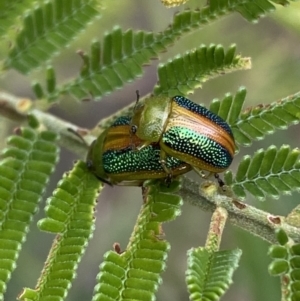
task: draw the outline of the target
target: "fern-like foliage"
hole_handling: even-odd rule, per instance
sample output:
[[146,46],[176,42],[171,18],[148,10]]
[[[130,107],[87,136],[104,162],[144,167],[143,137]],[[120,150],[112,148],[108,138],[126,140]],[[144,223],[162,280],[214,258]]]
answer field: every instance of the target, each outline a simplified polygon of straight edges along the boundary
[[103,47],[96,41],[92,43],[90,54],[81,53],[83,64],[79,77],[57,89],[52,93],[47,96],[50,100],[56,99],[61,94],[70,94],[76,98],[80,99],[92,96],[97,99],[122,86],[127,82],[131,81],[142,74],[142,66],[158,56],[158,52],[164,50],[165,46],[161,43],[155,40],[154,34],[141,31],[134,32],[132,29],[124,32],[119,28],[115,28],[112,32],[106,35],[103,42]]
[[[238,12],[246,19],[249,21],[256,22],[260,18],[264,16],[268,13],[276,10],[275,6],[270,2],[272,1],[264,0],[256,0],[254,1],[245,1],[245,3],[237,7],[236,10]],[[289,4],[290,2],[291,1],[283,0],[274,0],[271,2],[285,6]]]
[[[237,70],[246,69],[250,68],[251,64],[249,58],[243,58],[235,54],[235,46],[232,46],[226,53],[221,45],[208,47],[203,45],[199,48],[160,67],[158,72],[159,76],[159,85],[154,88],[154,94],[159,95],[166,95],[173,96],[177,94],[187,94],[192,92],[205,81],[210,78]],[[96,41],[92,46],[90,57],[83,54],[85,63],[81,73],[82,76],[81,81],[73,82],[70,86],[66,86],[61,90],[56,90],[53,84],[55,81],[55,75],[52,70],[47,72],[47,82],[48,92],[54,92],[48,96],[49,100],[58,98],[59,94],[70,93],[77,98],[82,98],[88,95],[99,96],[112,91],[115,88],[121,86],[127,81],[131,80],[142,73],[143,58],[149,60],[154,53],[146,48],[146,45],[139,45],[139,51],[144,53],[139,62],[132,58],[127,57],[125,63],[113,65],[113,61],[117,62],[122,57],[116,57],[112,58],[110,52],[114,46],[119,49],[128,47],[122,46],[118,47],[118,41],[122,41],[122,34],[119,28],[112,34],[114,42],[110,41],[111,47],[105,47],[108,49],[103,54],[103,59],[106,63],[100,67],[100,45]],[[35,88],[36,96],[43,97],[44,93],[38,84]],[[144,43],[148,40],[143,37]],[[104,59],[106,54],[109,58]],[[119,34],[120,39],[116,38]],[[129,34],[132,35],[132,30]],[[152,39],[148,38],[149,42]],[[137,58],[141,57],[138,54]]]
[[272,261],[269,266],[269,273],[273,276],[281,276],[281,284],[282,300],[287,300],[300,301],[300,275],[299,271],[300,263],[300,244],[295,244],[290,242],[288,237],[284,231],[280,229],[277,234],[277,238],[279,244],[270,246],[269,251]]
[[[179,36],[184,32],[190,31],[205,25],[233,12],[239,12],[245,18],[249,21],[255,22],[261,17],[270,12],[274,11],[275,7],[270,1],[266,0],[211,0],[208,5],[198,10],[191,11],[187,10],[177,13],[174,18],[173,22],[167,30],[162,34],[168,35],[172,35],[176,34]],[[289,4],[289,1],[285,0],[276,0],[272,2],[279,4],[284,5]]]
[[300,163],[299,158],[300,150],[297,148],[291,150],[289,146],[284,145],[278,149],[274,146],[270,146],[267,150],[261,149],[256,152],[252,157],[248,155],[244,156],[239,165],[234,179],[232,171],[227,171],[224,178],[227,185],[231,186],[235,194],[241,198],[246,198],[246,191],[250,192],[252,195],[260,200],[264,200],[268,196],[275,198],[279,197],[281,193],[289,194],[291,191],[298,190],[300,186]]
[[55,144],[56,140],[56,135],[51,132],[42,132],[39,134],[29,128],[22,128],[19,136],[15,135],[10,137],[7,142],[8,146],[2,153],[2,160],[0,163],[0,261],[0,301],[6,289],[6,284],[10,277],[11,273],[15,267],[15,262],[18,257],[21,245],[25,240],[29,225],[33,216],[38,209],[38,205],[50,176],[54,169],[58,155],[58,150]]
[[235,96],[227,94],[222,101],[215,99],[210,106],[210,110],[222,117],[230,124],[237,144],[244,146],[250,146],[254,140],[261,140],[267,135],[274,133],[278,129],[286,129],[290,126],[300,122],[300,92],[293,95],[272,103],[248,108],[244,111],[242,111],[246,95],[246,89],[241,87]]
[[186,275],[186,281],[188,286],[189,296],[190,300],[197,301],[214,301],[219,300],[221,296],[225,293],[232,281],[232,277],[233,273],[238,266],[238,263],[242,253],[240,249],[213,252],[205,248],[198,248],[196,249],[191,249],[188,253],[188,269]]
[[96,285],[94,294],[93,301],[108,300],[154,300],[154,295],[161,281],[160,274],[164,269],[168,251],[170,246],[162,237],[161,223],[169,221],[175,218],[180,212],[180,206],[183,204],[181,198],[173,193],[179,189],[179,182],[175,180],[169,188],[163,187],[154,181],[150,181],[145,184],[144,193],[144,203],[140,213],[129,243],[125,251],[120,254],[113,251],[107,252],[104,257],[104,261],[101,265],[97,280],[98,284]]
[[226,53],[222,45],[211,45],[208,47],[202,44],[202,46],[159,67],[158,72],[159,85],[154,88],[154,95],[165,95],[171,97],[178,94],[185,95],[192,93],[196,88],[201,87],[201,84],[209,79],[213,78],[222,74],[244,69],[249,69],[251,66],[251,62],[249,58],[243,58],[239,55],[235,55],[236,48],[233,44]]
[[[178,13],[174,17],[173,21],[165,31],[157,34],[142,31],[134,32],[131,30],[124,32],[118,28],[107,34],[101,47],[100,42],[94,42],[91,47],[90,55],[81,53],[84,62],[79,77],[54,90],[43,92],[40,84],[35,84],[34,89],[38,97],[45,97],[54,102],[61,94],[71,94],[77,99],[91,98],[100,99],[105,95],[131,81],[141,75],[143,71],[142,66],[150,62],[150,59],[157,58],[159,52],[174,44],[175,40],[193,30],[199,29],[211,22],[227,14],[238,11],[248,19],[252,21],[275,8],[268,0],[235,0],[231,1],[227,0],[213,0],[205,7],[199,10],[192,11],[188,10]],[[217,57],[212,60],[216,63],[220,63],[224,54],[222,51],[216,51]],[[175,91],[192,91],[182,86]],[[183,72],[179,72],[179,80],[183,77]],[[184,62],[189,64],[189,58],[185,57]],[[182,64],[179,58],[174,64]],[[188,73],[193,75],[193,71],[190,69]],[[229,56],[224,56],[225,63]],[[189,78],[190,84],[194,78]],[[199,81],[195,86],[199,85]]]
[[83,254],[94,229],[94,212],[97,198],[101,184],[92,174],[87,171],[85,163],[79,161],[75,165],[72,171],[64,176],[64,177],[59,183],[57,188],[47,202],[46,212],[47,217],[39,221],[39,227],[42,230],[60,234],[55,239],[40,277],[35,289],[31,289],[25,288],[20,296],[20,300],[64,300],[67,294],[76,273],[77,266]]
[[[35,84],[34,87],[37,97],[45,97],[54,102],[60,95],[69,94],[80,100],[89,97],[96,99],[100,99],[105,95],[138,77],[143,73],[143,65],[149,63],[151,59],[158,58],[159,52],[164,51],[169,47],[174,44],[175,40],[190,31],[200,28],[208,23],[206,12],[203,16],[200,12],[186,11],[176,15],[170,27],[163,32],[156,34],[148,32],[140,31],[135,32],[131,30],[124,32],[118,27],[106,35],[102,44],[102,48],[98,41],[92,43],[90,54],[82,53],[83,65],[79,77],[53,90],[53,89],[43,92],[40,84]],[[199,62],[207,56],[213,62],[215,67],[220,67],[219,71],[223,68],[219,65],[223,63],[225,69],[227,64],[238,64],[250,66],[245,61],[242,63],[242,59],[238,60],[238,56],[231,57],[235,51],[234,47],[230,48],[225,55],[223,47],[212,47],[202,53],[200,48],[201,57],[198,59],[191,53],[183,57],[183,62],[190,64],[190,58],[195,63],[200,63],[213,67],[211,62]],[[189,85],[195,80],[194,87],[199,86],[200,69],[197,70],[189,70]],[[208,13],[214,20],[216,16],[213,11]],[[174,64],[182,64],[182,60],[176,60]],[[182,86],[177,89],[184,91],[187,89]],[[162,68],[160,73],[164,73],[164,68]],[[161,75],[160,82],[164,82]],[[215,53],[217,57],[212,57]],[[189,66],[185,66],[186,71]]]
[[94,17],[98,15],[97,6],[97,0],[52,0],[45,2],[39,3],[24,16],[24,21],[23,28],[17,36],[14,47],[11,50],[7,59],[4,64],[4,68],[13,68],[23,73],[28,73],[33,69],[41,65],[62,49],[80,32],[85,28],[88,23],[92,21]]

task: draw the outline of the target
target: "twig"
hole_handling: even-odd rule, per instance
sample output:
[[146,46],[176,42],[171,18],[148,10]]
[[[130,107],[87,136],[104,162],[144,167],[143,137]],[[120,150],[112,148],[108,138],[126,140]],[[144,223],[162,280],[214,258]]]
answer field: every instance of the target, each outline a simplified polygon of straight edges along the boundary
[[[282,227],[286,232],[288,236],[296,242],[300,242],[300,229],[292,226],[288,224],[283,216],[276,216],[251,206],[236,199],[232,196],[227,196],[217,191],[217,185],[208,181],[199,188],[199,184],[192,181],[184,176],[182,188],[179,193],[185,201],[206,211],[214,212],[217,206],[221,207],[227,210],[228,214],[228,220],[233,224],[263,239],[272,243],[276,243],[275,230]],[[59,134],[60,138],[59,143],[84,159],[88,146],[95,138],[90,131],[81,128],[73,124],[69,123],[50,114],[34,108],[34,104],[30,99],[18,98],[7,93],[0,92],[0,114],[7,117],[24,123],[27,119],[27,115],[31,114],[39,121],[42,126]],[[135,104],[131,104],[119,112],[103,120],[98,124],[101,128],[105,128],[119,116],[129,114]]]
[[233,197],[226,196],[215,191],[211,194],[206,192],[213,187],[217,187],[215,184],[208,181],[199,187],[199,183],[194,182],[184,176],[182,184],[182,187],[179,193],[183,198],[183,200],[206,211],[214,212],[217,206],[225,208],[228,213],[228,219],[232,224],[241,228],[269,242],[273,243],[277,242],[275,233],[276,229],[281,228],[286,232],[288,236],[296,242],[300,242],[300,229],[286,223],[285,218],[282,216],[273,215],[265,211],[258,209]]

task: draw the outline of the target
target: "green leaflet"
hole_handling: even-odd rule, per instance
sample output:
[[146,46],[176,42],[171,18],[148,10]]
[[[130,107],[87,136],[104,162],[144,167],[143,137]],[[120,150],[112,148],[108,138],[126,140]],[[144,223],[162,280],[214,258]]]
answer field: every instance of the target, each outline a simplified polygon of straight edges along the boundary
[[235,177],[233,177],[232,171],[226,171],[224,179],[227,185],[231,186],[232,190],[239,198],[246,198],[246,191],[250,192],[252,195],[260,200],[264,200],[267,196],[275,198],[279,197],[281,193],[290,193],[291,191],[299,189],[300,183],[300,164],[299,159],[300,149],[290,149],[288,145],[284,145],[278,149],[274,146],[270,146],[267,150],[261,149],[256,152],[252,157],[248,155],[243,158],[239,164]]
[[223,118],[230,124],[237,144],[243,146],[250,146],[253,141],[262,139],[267,135],[273,134],[278,129],[286,129],[290,126],[300,123],[300,92],[270,104],[260,105],[248,108],[242,111],[246,95],[246,89],[242,86],[234,96],[228,93],[222,100],[216,99],[213,100],[210,106],[210,110]]
[[175,218],[180,212],[182,201],[180,197],[174,194],[179,188],[179,181],[174,181],[168,189],[156,181],[148,181],[143,189],[144,202],[139,215],[129,243],[125,251],[120,254],[113,251],[107,252],[104,256],[104,261],[100,267],[100,272],[97,277],[97,284],[94,290],[94,294],[93,301],[108,300],[122,300],[126,299],[135,300],[154,300],[155,293],[161,283],[161,278],[160,274],[164,270],[169,248],[169,244],[163,238],[161,224]]
[[[198,10],[191,11],[187,10],[177,13],[174,17],[174,19],[171,27],[164,32],[167,32],[176,34],[179,36],[184,32],[190,31],[196,29],[216,20],[220,19],[222,17],[235,11],[241,13],[243,17],[252,22],[256,21],[267,13],[275,10],[275,6],[272,5],[270,1],[266,0],[254,0],[256,1],[248,0],[211,0],[209,4]],[[288,4],[289,2],[285,0],[277,0],[272,2],[284,5]]]
[[69,82],[53,91],[48,89],[48,94],[46,97],[51,101],[55,100],[60,94],[70,94],[77,99],[81,99],[92,96],[98,100],[104,95],[121,87],[127,82],[129,82],[141,75],[143,71],[142,66],[157,56],[158,51],[165,50],[164,46],[154,40],[154,34],[148,32],[128,30],[124,32],[119,28],[115,28],[112,32],[107,34],[104,38],[102,48],[99,42],[95,41],[91,46],[90,55],[81,52],[83,63],[80,74],[75,80]]
[[27,231],[34,214],[35,214],[49,178],[53,171],[58,157],[58,150],[56,144],[56,134],[46,131],[39,134],[29,128],[21,128],[19,136],[15,135],[8,138],[7,142],[8,146],[2,153],[3,159],[0,164],[0,247],[0,264],[1,268],[0,279],[0,300],[6,289],[6,283],[15,267],[15,262],[21,249],[21,245],[25,240]]
[[[83,53],[84,64],[83,71],[78,79],[54,91],[48,90],[50,100],[56,99],[58,95],[68,93],[79,99],[87,97],[91,95],[96,98],[100,98],[104,95],[121,86],[142,74],[142,66],[157,56],[158,52],[173,44],[176,39],[185,33],[199,28],[221,17],[234,11],[239,11],[247,20],[254,21],[275,8],[270,1],[264,0],[247,1],[243,0],[230,1],[226,0],[214,0],[200,10],[180,12],[174,16],[173,23],[164,32],[156,34],[142,32],[138,32],[134,39],[136,43],[130,44],[132,32],[128,32],[129,37],[125,39],[127,43],[123,42],[125,49],[122,49],[122,34],[117,29],[117,34],[107,34],[102,51],[106,53],[103,57],[103,66],[113,64],[111,68],[100,71],[96,64],[92,63],[91,68],[95,74],[82,82],[82,75],[88,67],[90,61],[101,61],[92,54],[101,49],[99,45],[93,45],[90,58]],[[4,21],[16,20],[16,16],[22,16],[23,28],[17,33],[13,48],[9,51],[9,57],[4,63],[4,68],[14,68],[23,73],[27,73],[43,64],[63,48],[81,31],[99,14],[97,10],[97,0],[53,0],[42,3],[27,0],[30,4],[37,4],[25,14],[21,1],[14,5],[6,0],[2,5],[3,11],[3,32],[9,28],[11,23],[6,24]],[[139,50],[139,42],[143,40],[145,36],[151,40],[144,42],[145,49]],[[274,1],[286,5],[289,1]],[[114,61],[105,59],[110,57],[116,59]],[[44,94],[38,93],[39,97]]]
[[[84,63],[82,67],[80,78],[55,89],[55,75],[52,69],[48,67],[47,74],[48,100],[55,100],[61,94],[71,94],[78,99],[82,99],[90,95],[92,95],[97,98],[110,92],[141,75],[143,71],[142,66],[152,58],[157,57],[162,45],[158,44],[158,49],[155,45],[155,36],[150,33],[141,32],[133,33],[132,30],[122,33],[120,29],[115,29],[112,33],[107,35],[104,40],[103,53],[101,58],[101,46],[97,41],[92,44],[90,55],[82,54]],[[243,58],[235,54],[235,46],[231,46],[226,53],[224,49],[221,45],[216,46],[214,45],[208,46],[202,45],[201,47],[186,54],[160,67],[158,71],[160,84],[154,88],[155,95],[166,95],[173,96],[177,94],[184,94],[191,93],[205,81],[210,78],[215,77],[221,74],[250,68],[251,63],[249,58]],[[34,88],[37,97],[45,96],[40,84],[35,83]]]
[[[245,100],[246,94],[247,92],[245,87],[240,87],[238,91],[237,91],[235,95],[233,95],[230,93],[225,94],[224,98],[222,100],[216,99],[213,100],[210,105],[209,109],[213,112],[221,117],[230,124],[233,130],[235,125],[240,119],[239,119]],[[234,134],[236,142],[239,143],[238,138]]]
[[[235,0],[231,1],[227,0],[213,0],[209,2],[209,5],[204,6],[202,9],[193,11],[192,13],[189,11],[185,11],[176,15],[174,21],[174,29],[179,31],[184,28],[187,30],[191,27],[199,26],[199,23],[204,24],[209,23],[209,21],[213,21],[225,15],[235,11],[240,13],[244,18],[251,22],[255,22],[266,14],[275,10],[275,6],[270,1],[266,0]],[[289,1],[285,0],[276,0],[272,2],[279,4],[285,5],[289,4]]]
[[242,253],[240,249],[213,252],[203,248],[191,249],[188,253],[188,269],[186,273],[186,280],[190,299],[194,301],[210,301],[219,300],[221,296],[225,293],[232,282],[232,277],[233,273],[238,266],[238,263]]
[[75,165],[72,171],[64,176],[62,180],[58,183],[58,187],[47,201],[46,211],[47,217],[39,221],[38,224],[41,230],[48,231],[54,233],[59,233],[55,239],[42,272],[35,289],[25,288],[20,296],[20,300],[64,300],[71,286],[71,283],[76,274],[77,266],[93,233],[95,220],[94,213],[97,198],[102,185],[92,174],[87,171],[85,162],[78,161]]
[[239,120],[232,127],[235,136],[240,143],[241,144],[246,146],[250,145],[252,140],[261,140],[268,134],[274,133],[275,129],[286,129],[291,125],[299,123],[300,119],[299,108],[300,110],[300,94],[298,93],[267,105],[259,105],[253,108],[249,108],[242,113]]
[[30,8],[28,7],[33,7],[37,2],[37,0],[17,0],[13,1],[7,0],[1,0],[0,3],[0,36],[9,34],[8,33],[9,29],[13,26],[19,25],[20,22],[19,17],[23,14],[24,10]]
[[[164,51],[176,41],[180,37],[193,30],[199,29],[213,21],[220,18],[224,15],[238,10],[243,16],[252,21],[256,20],[265,13],[273,10],[273,6],[269,1],[263,0],[250,1],[240,0],[231,1],[225,0],[210,1],[209,5],[194,11],[186,10],[175,15],[172,23],[165,31],[156,34],[149,32],[129,30],[125,32],[118,28],[113,30],[105,36],[102,47],[98,41],[92,43],[90,54],[82,53],[83,65],[80,75],[75,79],[54,90],[48,90],[46,94],[41,92],[41,84],[34,83],[34,89],[38,97],[44,96],[51,101],[56,101],[60,95],[70,94],[79,100],[92,97],[95,99],[100,99],[105,95],[113,91],[122,87],[127,83],[140,76],[143,72],[143,66],[151,61],[150,60],[158,57],[159,52]],[[189,70],[190,75],[188,84],[182,81],[183,72],[178,73],[178,85],[168,91],[169,95],[179,92],[183,94],[192,90],[200,85],[199,80],[193,78],[193,70]],[[222,62],[225,58],[224,65],[229,64],[233,48],[225,54],[221,47],[217,46],[210,54],[208,50],[209,59],[214,53],[213,61],[217,64]],[[189,57],[184,57],[174,61],[172,67],[168,67],[170,70],[161,69],[161,74],[160,79],[164,79],[163,75],[167,72],[169,76],[173,74],[172,69],[178,69],[183,63],[187,71],[189,67]],[[249,67],[249,63],[241,58],[237,67],[242,68]],[[163,93],[168,93],[164,89]],[[188,86],[192,84],[192,88]]]
[[192,93],[197,88],[201,87],[202,83],[214,77],[238,70],[249,69],[251,66],[251,62],[249,58],[243,58],[235,53],[236,48],[233,44],[226,53],[222,45],[211,45],[208,47],[204,45],[179,57],[177,57],[173,60],[159,67],[158,72],[158,80],[159,84],[154,89],[154,95],[165,95],[171,97],[178,94],[185,95]]
[[188,251],[188,267],[186,273],[186,279],[190,300],[197,301],[214,301],[219,300],[221,296],[225,293],[232,282],[232,276],[237,267],[242,251],[238,249],[232,250],[219,251],[222,235],[228,215],[228,213],[226,209],[217,206],[212,215],[209,229],[205,245],[205,247],[192,248],[192,249]]
[[[254,1],[244,1],[246,2],[238,7],[237,7],[236,11],[240,13],[243,17],[247,19],[248,21],[257,22],[259,18],[264,17],[267,13],[275,11],[275,6],[270,2],[272,1],[262,0],[256,0]],[[275,0],[274,3],[283,5],[284,6],[289,4],[289,1],[285,0]]]
[[299,271],[300,263],[300,244],[296,244],[291,241],[289,241],[287,236],[283,229],[279,229],[277,233],[278,244],[271,245],[269,248],[269,254],[272,259],[272,261],[269,266],[269,271],[270,275],[275,276],[281,276],[281,282],[282,300],[291,300],[296,301],[300,300],[300,275]]
[[98,14],[96,0],[53,0],[41,3],[25,13],[23,21],[23,27],[16,37],[14,46],[9,53],[9,56],[4,64],[5,69],[13,68],[22,73],[27,73],[40,66],[69,44],[71,40],[87,26]]

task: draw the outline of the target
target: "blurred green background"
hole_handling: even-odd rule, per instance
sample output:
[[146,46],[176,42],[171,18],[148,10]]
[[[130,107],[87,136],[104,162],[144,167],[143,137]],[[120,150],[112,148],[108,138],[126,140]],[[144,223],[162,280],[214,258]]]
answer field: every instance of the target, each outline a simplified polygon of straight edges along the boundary
[[[196,102],[206,105],[214,98],[222,98],[226,92],[234,93],[241,86],[248,88],[247,107],[262,103],[270,103],[294,93],[300,90],[300,4],[293,4],[288,8],[280,8],[274,13],[269,15],[256,24],[252,24],[246,21],[237,13],[232,14],[195,32],[176,42],[169,52],[161,54],[161,62],[165,62],[176,55],[203,44],[223,44],[226,48],[233,43],[237,44],[237,52],[252,58],[252,70],[229,74],[207,82],[189,98]],[[139,188],[120,187],[105,187],[98,204],[96,228],[93,238],[79,267],[78,274],[67,300],[77,301],[91,300],[95,279],[104,253],[111,248],[114,242],[119,242],[124,250],[127,244],[142,202],[141,192]],[[190,1],[181,8],[167,9],[158,0],[144,1],[133,0],[113,1],[106,0],[102,17],[90,26],[62,53],[54,59],[54,66],[57,72],[59,84],[77,75],[82,59],[75,53],[79,49],[88,51],[92,39],[102,39],[104,33],[117,25],[124,29],[131,28],[158,32],[164,30],[171,21],[175,12],[190,7],[195,8],[206,4],[199,1]],[[253,236],[228,224],[226,227],[221,249],[238,248],[244,250],[239,269],[234,275],[234,283],[222,300],[227,301],[271,301],[280,300],[279,279],[269,277],[267,270],[269,259],[267,255],[268,244]],[[189,248],[204,245],[211,215],[184,204],[181,217],[165,226],[166,239],[170,242],[171,246],[167,269],[163,275],[163,284],[159,289],[157,300],[167,300],[178,301],[188,300],[185,283],[186,253]],[[53,176],[39,213],[35,218],[16,269],[8,286],[6,300],[14,300],[23,286],[34,288],[54,237],[38,231],[36,222],[44,216],[43,209],[46,199],[50,195],[64,172],[71,169],[74,160],[78,158],[63,148],[58,168]],[[74,99],[63,99],[60,105],[50,109],[53,114],[87,128],[92,128],[100,120],[135,100],[135,90],[139,89],[141,96],[151,92],[157,81],[156,72],[158,61],[153,61],[150,66],[145,67],[145,73],[141,78],[97,102],[74,103]],[[44,73],[38,71],[27,77],[22,76],[11,70],[0,79],[0,88],[18,96],[34,98],[30,86],[31,79],[44,79]],[[242,149],[231,168],[236,169],[236,164],[243,155],[252,153],[259,148],[265,148],[272,144],[278,145],[287,144],[297,147],[300,141],[299,132],[299,125],[291,127],[288,131],[279,131],[262,141],[254,143],[250,148]],[[274,214],[285,215],[299,203],[299,196],[295,193],[290,196],[282,196],[279,201],[270,199],[262,203],[249,198],[245,201]],[[15,125],[1,119],[1,135],[6,136]],[[4,40],[1,53],[3,54],[6,46]],[[191,173],[189,177],[197,177]]]

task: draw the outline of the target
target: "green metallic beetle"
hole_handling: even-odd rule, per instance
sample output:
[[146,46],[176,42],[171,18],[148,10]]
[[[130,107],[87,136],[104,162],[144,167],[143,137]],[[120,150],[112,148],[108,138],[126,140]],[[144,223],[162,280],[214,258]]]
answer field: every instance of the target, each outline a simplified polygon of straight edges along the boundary
[[130,133],[130,117],[123,116],[117,119],[113,125],[102,133],[91,145],[87,157],[87,165],[89,170],[93,172],[96,176],[100,180],[110,185],[119,185],[138,186],[142,185],[145,180],[152,179],[170,179],[170,175],[175,176],[185,173],[191,170],[191,166],[188,164],[170,156],[166,156],[165,161],[165,165],[168,171],[166,172],[160,161],[160,148],[158,143],[151,143],[139,150],[136,150],[144,143],[135,135]]
[[204,107],[197,104],[182,96],[174,96],[173,98],[161,97],[154,97],[145,100],[144,104],[136,106],[131,123],[131,131],[142,140],[144,141],[143,145],[139,148],[141,150],[149,145],[153,143],[159,143],[161,150],[160,158],[163,165],[167,156],[171,156],[189,164],[194,168],[200,170],[208,171],[215,174],[226,170],[232,162],[235,151],[235,143],[232,131],[228,124],[219,116]]

